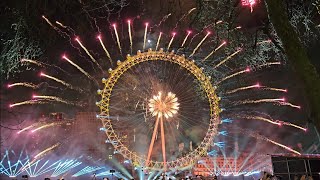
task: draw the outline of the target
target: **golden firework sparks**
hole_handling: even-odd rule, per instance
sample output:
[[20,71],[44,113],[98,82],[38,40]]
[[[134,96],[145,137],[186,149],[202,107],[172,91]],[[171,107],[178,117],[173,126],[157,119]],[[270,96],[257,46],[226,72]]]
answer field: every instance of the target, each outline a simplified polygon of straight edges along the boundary
[[151,112],[152,116],[159,116],[157,117],[163,116],[167,118],[167,119],[177,113],[180,104],[176,101],[178,101],[178,99],[174,93],[169,92],[166,97],[165,95],[163,98],[162,93],[163,92],[159,92],[158,95],[153,96],[153,98],[149,100],[149,111]]

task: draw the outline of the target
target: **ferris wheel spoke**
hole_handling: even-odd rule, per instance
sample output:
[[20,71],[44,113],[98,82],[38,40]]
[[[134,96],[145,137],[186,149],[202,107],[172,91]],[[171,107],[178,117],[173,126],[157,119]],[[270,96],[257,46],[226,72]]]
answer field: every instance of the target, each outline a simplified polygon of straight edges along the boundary
[[164,167],[164,171],[166,171],[166,157],[165,142],[164,127],[163,120],[163,116],[160,117],[161,129],[161,139],[162,149],[163,159]]
[[[149,121],[151,116],[155,118],[153,129],[153,133],[150,139],[149,149],[147,151],[147,157],[135,155],[135,152],[130,150],[129,148],[125,148],[121,153],[126,156],[129,154],[134,154],[130,158],[137,163],[138,166],[144,166],[151,170],[166,170],[173,167],[186,167],[188,163],[183,159],[187,158],[190,163],[196,160],[201,154],[200,152],[205,152],[211,143],[206,141],[216,135],[215,126],[210,126],[201,144],[205,144],[196,151],[192,150],[186,157],[178,157],[173,161],[169,156],[170,162],[167,162],[166,155],[166,142],[170,142],[171,138],[166,141],[165,128],[167,128],[166,132],[168,133],[172,129],[171,124],[177,124],[176,120],[181,120],[185,113],[178,113],[180,104],[175,93],[178,93],[181,102],[188,104],[193,98],[189,99],[187,95],[184,95],[184,89],[189,89],[188,87],[176,89],[174,89],[174,93],[168,92],[160,87],[158,93],[152,97],[143,97],[144,101],[142,106],[145,111],[145,122]],[[143,62],[150,62],[155,60],[163,62],[168,62],[173,63],[194,75],[195,79],[198,79],[202,89],[206,92],[208,101],[210,108],[210,124],[218,123],[220,110],[218,104],[218,98],[210,79],[194,61],[190,62],[188,58],[172,53],[162,51],[164,50],[156,51],[149,50],[148,52],[138,52],[138,54],[127,59],[123,62],[116,69],[111,71],[111,76],[107,79],[103,79],[104,86],[104,90],[99,90],[98,92],[102,97],[101,101],[97,104],[100,108],[101,114],[106,114],[101,119],[104,126],[106,122],[109,122],[110,108],[114,108],[110,105],[110,101],[113,90],[121,91],[112,97],[118,96],[122,97],[124,87],[120,86],[122,85],[115,86],[124,73],[128,71],[133,67]],[[156,143],[158,135],[161,137],[161,145],[162,159],[159,161],[151,158],[155,142]],[[137,94],[147,90],[149,93],[149,88],[144,88],[147,86],[141,86],[143,90],[135,90]],[[146,80],[141,85],[145,83],[153,85],[153,78]],[[108,136],[114,136],[114,131],[105,131]],[[183,121],[185,125],[192,124],[192,121],[187,121]],[[177,87],[181,86],[177,83],[175,83],[176,79],[169,83],[174,83]],[[177,129],[181,129],[181,121],[177,125]],[[184,112],[189,111],[189,108],[185,108],[181,111]],[[130,103],[120,100],[129,107]],[[140,72],[139,68],[129,75],[134,75],[135,71]],[[168,126],[164,126],[164,121],[168,121]],[[172,76],[174,77],[181,76],[176,73]],[[111,109],[117,113],[118,109]],[[136,83],[134,89],[140,84]],[[112,104],[117,102],[116,98]],[[109,128],[113,129],[111,123]],[[147,71],[151,73],[153,70]],[[139,74],[139,77],[144,77]]]
[[154,129],[152,136],[151,142],[150,142],[147,158],[145,167],[146,166],[148,166],[150,159],[154,143],[156,134],[157,134],[158,126],[160,118],[158,117],[157,117]]

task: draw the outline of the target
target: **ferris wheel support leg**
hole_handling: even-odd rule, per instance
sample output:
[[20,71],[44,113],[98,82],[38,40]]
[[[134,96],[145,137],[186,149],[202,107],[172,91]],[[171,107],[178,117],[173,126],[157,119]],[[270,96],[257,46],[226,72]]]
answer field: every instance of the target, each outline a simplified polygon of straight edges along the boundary
[[163,156],[164,168],[165,173],[166,171],[166,157],[165,142],[164,127],[163,120],[163,116],[161,116],[160,119],[161,123],[160,121],[161,125],[161,136],[162,152]]
[[152,137],[149,147],[147,158],[145,166],[147,167],[149,163],[152,151],[154,144],[156,133],[157,135],[158,126],[160,118],[158,117],[157,117],[154,129],[152,136]]

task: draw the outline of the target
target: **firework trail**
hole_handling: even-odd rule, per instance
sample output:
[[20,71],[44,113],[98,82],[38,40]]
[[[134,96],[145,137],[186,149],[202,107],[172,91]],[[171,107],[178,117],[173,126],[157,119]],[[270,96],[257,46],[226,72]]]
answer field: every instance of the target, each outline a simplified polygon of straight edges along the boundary
[[277,98],[273,99],[266,99],[252,100],[248,100],[240,101],[233,104],[235,105],[239,105],[250,104],[265,103],[277,103],[285,101],[285,99],[283,98]]
[[172,32],[172,37],[168,45],[167,50],[168,52],[173,41],[176,34],[175,31],[173,34]]
[[270,87],[262,86],[262,89],[265,90],[276,91],[283,92],[287,92],[287,89],[274,88]]
[[118,34],[116,27],[116,24],[113,24],[113,27],[114,31],[117,41],[118,46],[120,53],[121,55],[122,53],[122,51],[120,42]]
[[133,44],[132,39],[131,24],[131,22],[132,21],[128,20],[128,30],[130,45],[130,52],[132,55],[133,47],[132,49]]
[[226,80],[241,74],[246,73],[251,71],[250,68],[246,68],[246,69],[235,73],[228,76],[222,79],[215,84],[216,85],[217,85]]
[[[101,32],[99,26],[98,27],[96,18],[92,17],[86,8],[86,4],[84,3],[82,2],[84,1],[78,1],[82,4],[82,8],[80,8],[84,11],[88,18],[94,22],[95,27],[99,33]],[[94,28],[91,21],[87,21],[89,22],[92,29],[94,29]]]
[[203,62],[206,60],[216,52],[222,47],[225,45],[226,45],[226,41],[223,41],[219,46],[208,54],[202,61]]
[[109,52],[108,51],[105,46],[101,38],[101,35],[97,35],[99,36],[96,38],[98,38],[101,45],[107,56],[108,57],[112,67],[113,64],[112,59]]
[[241,116],[237,116],[235,117],[242,118],[256,120],[264,121],[275,125],[282,126],[282,125],[289,126],[305,131],[307,130],[307,129],[297,125],[291,123],[278,120],[274,120],[267,118],[259,116],[255,116],[247,115],[242,116],[240,115]]
[[[68,33],[61,31],[65,36],[66,34],[66,38],[67,37],[70,44],[73,48],[77,49],[77,52],[78,50],[80,56],[84,58],[85,58],[82,54],[80,49],[78,47],[74,46],[73,41],[72,43],[72,39],[71,37]],[[70,33],[72,34],[72,37],[76,36],[76,34],[74,30],[70,27],[63,25],[61,22],[57,21],[56,20],[56,24],[57,24],[61,27],[65,29]]]
[[182,20],[190,14],[195,10],[197,9],[195,8],[191,8],[188,12],[183,15],[177,22],[174,28],[175,30],[177,28],[179,23],[183,21]]
[[289,147],[275,141],[261,135],[256,132],[252,132],[252,131],[246,129],[236,128],[234,128],[242,133],[242,134],[247,135],[248,135],[255,138],[259,140],[263,140],[271,143],[278,146],[291,152],[296,154],[301,155],[301,153],[297,151],[296,151]]
[[243,28],[241,26],[237,26],[235,27],[234,28],[230,30],[230,32],[236,30]]
[[285,102],[279,102],[280,105],[293,107],[294,108],[301,109],[301,106],[292,104],[293,103]]
[[32,128],[41,124],[43,124],[43,122],[37,122],[39,123],[35,123],[31,125],[26,127],[27,128],[24,128],[16,133],[20,134],[20,133]]
[[297,151],[292,149],[292,148],[289,147],[274,141],[268,138],[264,137],[263,141],[264,140],[265,140],[273,144],[283,148],[296,154],[301,155],[301,153]]
[[231,59],[231,58],[243,50],[239,48],[237,51],[227,57],[219,63],[218,64],[214,66],[214,70],[215,69],[226,62],[227,61]]
[[222,20],[218,20],[215,24],[216,25],[223,23],[223,21]]
[[62,36],[65,38],[66,37],[68,37],[70,40],[70,37],[67,33],[62,31],[57,27],[52,24],[50,20],[43,15],[42,18],[55,30]]
[[32,83],[26,82],[17,82],[19,83],[8,84],[7,88],[8,87],[9,88],[17,86],[21,86],[28,87],[34,89],[40,88],[39,87],[39,85],[36,85]]
[[53,25],[49,19],[48,19],[43,15],[42,14],[42,18],[54,29],[58,31],[60,31],[57,27]]
[[266,66],[277,65],[281,65],[281,62],[268,62],[270,63],[266,63],[258,66],[255,68],[261,68]]
[[28,100],[16,103],[10,104],[9,107],[11,108],[17,106],[26,105],[41,104],[46,104],[51,102],[42,101],[38,100],[31,99],[33,100]]
[[70,105],[78,106],[82,107],[80,106],[84,106],[78,103],[75,103],[67,101],[59,97],[53,96],[45,96],[33,95],[33,98],[38,98],[40,100],[46,100],[59,102]]
[[55,81],[62,84],[67,87],[71,89],[76,90],[80,92],[84,92],[83,91],[82,89],[73,87],[72,85],[64,81],[52,76],[46,74],[42,72],[41,71],[40,76],[46,77]]
[[[67,29],[74,37],[75,35],[75,31],[71,28],[67,26],[62,24],[61,22],[57,21],[56,20],[56,24],[57,24],[63,28]],[[71,41],[71,38],[70,39]]]
[[191,57],[195,54],[198,49],[206,39],[206,38],[212,33],[208,31],[204,38],[200,41],[193,51],[189,57]]
[[31,131],[34,132],[35,132],[39,130],[51,127],[60,125],[65,124],[70,122],[71,121],[68,121],[64,122],[56,122],[45,124]]
[[258,83],[257,84],[243,87],[241,87],[231,90],[229,90],[225,93],[227,94],[231,94],[239,91],[251,89],[256,88],[261,88],[263,90],[275,91],[280,92],[287,92],[287,89],[274,88],[270,87],[263,86]]
[[77,42],[86,53],[90,58],[98,67],[101,71],[103,71],[102,67],[100,65],[96,60],[90,53],[87,48],[83,45],[78,37],[74,39],[77,41]]
[[23,63],[26,62],[30,63],[35,64],[40,67],[45,67],[44,64],[44,63],[34,60],[28,59],[21,59],[22,64]]
[[56,23],[57,24],[61,26],[61,27],[66,29],[67,27],[68,26],[64,26],[61,22],[58,21],[55,21]]
[[62,58],[68,61],[69,63],[75,67],[86,76],[91,80],[94,81],[98,86],[98,82],[92,77],[91,77],[89,73],[88,73],[79,66],[72,61],[64,55],[63,56]]
[[33,162],[35,160],[43,157],[48,153],[52,151],[56,148],[60,146],[60,143],[57,143],[52,146],[42,151],[35,156],[34,155],[34,159]]
[[151,30],[155,27],[157,27],[161,26],[161,24],[165,22],[172,14],[170,13],[166,15],[165,15],[159,23],[155,25],[150,27],[150,31]]
[[149,24],[147,23],[145,23],[145,28],[144,35],[143,48],[143,52],[145,50],[146,42],[147,35],[148,27]]
[[300,129],[304,131],[307,131],[307,128],[302,127],[291,123],[287,122],[280,121],[281,125],[284,125],[294,127]]
[[68,72],[59,67],[55,65],[52,65],[45,63],[34,60],[28,59],[21,59],[21,63],[29,63],[34,64],[40,67],[46,68],[46,66],[51,67],[57,68],[58,69],[68,75],[70,75]]
[[160,32],[158,38],[155,50],[157,51],[158,49],[159,44],[162,36],[162,32]]
[[187,40],[191,33],[190,29],[189,31],[188,29],[187,34],[184,39],[181,45],[181,49],[182,48]]
[[201,30],[192,37],[188,45],[190,48],[190,46],[195,38],[199,35],[201,34],[199,33],[201,33],[205,30],[212,26],[212,25],[216,25],[221,23],[224,21],[216,21],[218,22],[214,22],[208,25],[203,27],[202,30]]
[[227,94],[231,94],[239,91],[246,90],[250,89],[257,88],[261,87],[260,84],[254,84],[256,85],[252,85],[238,88],[231,90],[229,90],[225,93]]

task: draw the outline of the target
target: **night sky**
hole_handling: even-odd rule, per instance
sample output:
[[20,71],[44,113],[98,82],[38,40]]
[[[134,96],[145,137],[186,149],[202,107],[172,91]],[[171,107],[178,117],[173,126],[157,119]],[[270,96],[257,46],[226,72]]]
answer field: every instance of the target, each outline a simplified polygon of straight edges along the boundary
[[[213,139],[217,142],[226,142],[226,148],[217,154],[232,155],[235,150],[235,142],[242,153],[250,153],[254,145],[256,153],[287,153],[282,149],[266,142],[259,144],[257,138],[246,137],[242,130],[247,129],[266,137],[277,140],[302,153],[319,153],[317,133],[310,117],[310,110],[303,80],[296,72],[290,60],[285,55],[281,41],[272,28],[264,1],[259,1],[250,13],[250,7],[242,6],[240,1],[197,1],[193,0],[165,1],[157,0],[105,1],[101,0],[85,1],[71,1],[67,0],[49,1],[37,0],[33,1],[5,0],[0,3],[0,36],[2,45],[1,52],[1,128],[1,158],[6,149],[25,150],[26,143],[21,141],[15,132],[46,117],[53,112],[63,112],[68,119],[74,119],[79,112],[100,112],[94,103],[100,100],[96,93],[97,89],[104,88],[100,78],[109,78],[108,68],[116,69],[117,60],[124,61],[127,54],[133,55],[142,48],[145,23],[150,23],[147,35],[147,46],[154,49],[160,32],[164,32],[160,46],[167,48],[173,32],[177,33],[171,48],[179,55],[186,54],[187,58],[194,59],[197,65],[203,67],[207,75],[212,77],[213,84],[233,73],[250,68],[250,74],[227,79],[217,86],[217,95],[221,97],[220,108],[227,108],[226,112],[221,112],[220,119],[229,118],[235,121],[231,124],[219,124],[219,131],[225,130],[230,133],[226,136],[217,136]],[[124,94],[132,94],[132,102],[143,101],[135,91],[129,88],[134,87],[134,81],[140,81],[140,92],[146,93],[155,87],[142,84],[150,82],[142,77],[154,78],[163,83],[167,78],[159,78],[165,75],[169,80],[177,74],[171,76],[167,73],[179,72],[179,67],[168,64],[162,66],[150,63],[151,70],[147,69],[148,64],[129,70],[119,82],[118,91],[112,98],[112,107],[127,122],[131,121],[130,129],[144,123],[143,108],[139,111],[133,111]],[[298,23],[297,32],[311,62],[320,74],[320,63],[318,59],[320,55],[319,27],[315,27],[320,21],[320,16],[312,5],[295,0],[286,2],[288,19],[296,17],[295,11],[300,8],[307,12],[310,30],[302,23]],[[207,127],[209,120],[196,127],[196,120],[204,112],[208,112],[208,105],[203,103],[205,98],[198,101],[194,100],[182,102],[182,108],[187,107],[180,119],[185,120],[181,132],[169,134],[184,142],[200,139],[196,135],[203,137],[205,132],[198,132]],[[10,104],[30,99],[35,95],[52,95],[67,100],[71,103],[57,103],[50,100],[43,104],[25,105],[9,108]],[[284,98],[292,104],[301,106],[301,109],[265,103],[256,103],[239,106],[234,102],[241,102],[246,99],[265,99],[270,98]],[[238,115],[261,116],[274,120],[285,121],[308,128],[307,133],[287,126],[279,127],[263,122],[241,117]],[[34,154],[59,141],[64,142],[71,140],[59,135],[50,138],[46,145],[41,146],[41,135],[26,138],[29,144],[40,144],[39,148],[34,145],[30,151]],[[225,94],[229,90],[258,83],[264,86],[287,89],[287,93],[263,90],[263,88],[242,91],[229,95]],[[180,92],[191,99],[197,98],[196,93],[200,91],[195,79],[184,80],[177,89],[190,88],[190,83],[194,86],[193,90]],[[97,80],[98,84],[86,77],[79,70],[62,59],[64,54]],[[74,38],[78,38],[89,49],[89,53],[101,64],[102,72],[90,59],[85,51],[80,47]],[[188,56],[209,30],[212,34],[192,58]],[[218,47],[223,40],[227,40],[227,47],[216,53],[205,62],[201,60],[214,49]],[[223,60],[241,47],[241,53],[217,69],[213,68],[218,62]],[[127,26],[127,20],[133,22],[132,29],[134,46],[131,54]],[[17,82],[29,82],[38,86],[34,88],[18,87],[8,88],[8,85]],[[40,77],[41,72],[61,79],[73,87],[64,86],[59,82]],[[106,56],[96,36],[101,36],[112,58],[112,64]],[[70,156],[71,147],[66,146],[65,151],[60,149],[54,152],[55,157]],[[113,26],[116,22],[123,53],[119,52]],[[22,58],[36,60],[44,64],[39,66],[20,62]],[[186,30],[193,30],[184,48],[180,45],[186,34]],[[280,66],[264,66],[264,63],[281,62]],[[66,133],[58,128],[52,129],[50,133]],[[151,131],[142,126],[140,131],[150,135]],[[260,46],[263,42],[271,39],[270,44]],[[43,137],[50,137],[49,127]],[[43,16],[49,19],[53,25],[46,22]],[[190,77],[189,73],[179,75],[183,77]],[[178,83],[172,79],[170,87]],[[82,146],[76,141],[73,146]],[[88,138],[95,138],[93,133]],[[133,123],[137,116],[137,124]],[[214,147],[209,150],[219,150]],[[200,143],[194,142],[195,147]]]

